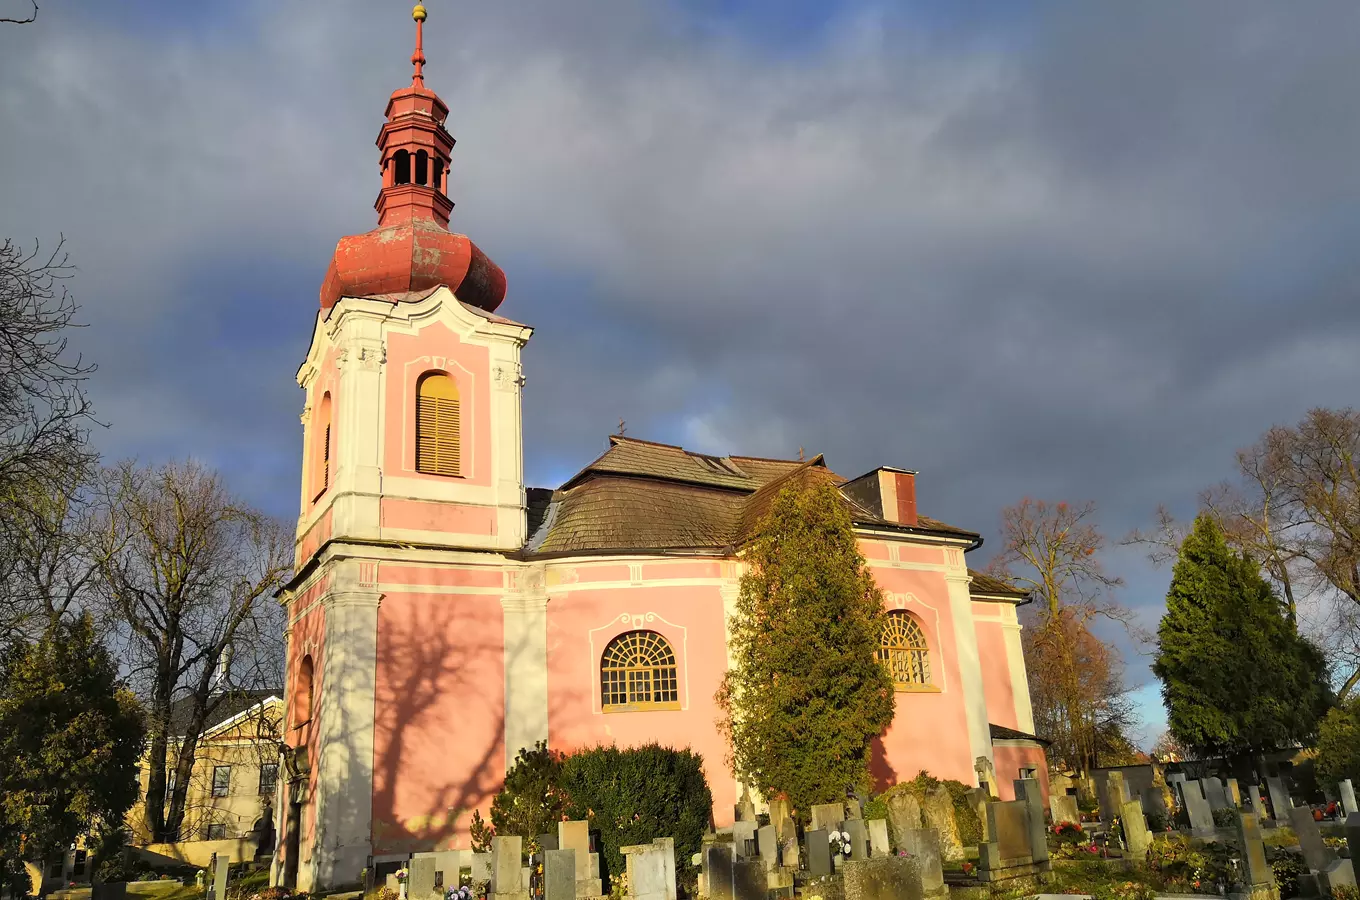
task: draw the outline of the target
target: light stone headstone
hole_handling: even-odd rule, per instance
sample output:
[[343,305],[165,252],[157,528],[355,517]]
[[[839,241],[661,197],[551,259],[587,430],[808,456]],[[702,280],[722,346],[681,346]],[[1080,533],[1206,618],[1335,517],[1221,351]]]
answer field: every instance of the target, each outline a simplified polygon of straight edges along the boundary
[[390,890],[395,894],[399,894],[400,890],[400,884],[395,873],[388,873],[385,878],[385,887]]
[[849,834],[851,848],[850,859],[867,859],[869,855],[868,848],[868,834],[864,819],[850,819],[843,823],[842,830]]
[[223,854],[216,856],[212,885],[214,900],[225,900],[227,893],[228,878],[230,859]]
[[1141,860],[1145,859],[1151,842],[1151,836],[1142,809],[1142,803],[1136,800],[1125,803],[1122,808],[1121,821],[1128,856],[1134,859]]
[[1267,818],[1267,813],[1266,808],[1261,798],[1261,792],[1259,784],[1254,784],[1249,787],[1247,798],[1248,801],[1247,808],[1259,821]]
[[1050,812],[1055,825],[1060,822],[1080,823],[1080,815],[1076,797],[1072,795],[1060,795],[1055,793],[1050,795]]
[[840,823],[845,820],[844,803],[813,804],[810,811],[811,825],[812,830],[840,830]]
[[948,890],[945,886],[938,835],[931,829],[918,828],[911,831],[901,843],[901,847],[917,864],[922,883],[924,897],[948,896]]
[[953,800],[947,788],[941,784],[928,794],[922,806],[922,812],[925,826],[934,829],[939,837],[942,857],[947,860],[960,860],[965,858],[954,813]]
[[[771,823],[775,824],[787,818],[791,819],[792,813],[792,805],[788,799],[782,797],[778,797],[769,801],[769,818]],[[781,838],[783,834],[781,831]]]
[[415,855],[410,861],[408,867],[407,897],[411,900],[430,900],[434,893],[435,887],[435,861],[432,855],[422,855]]
[[1097,789],[1101,821],[1107,824],[1118,814],[1123,802],[1128,799],[1123,773],[1116,771],[1104,772],[1104,778],[1098,780]]
[[1016,779],[1013,783],[1016,800],[1026,803],[1029,828],[1030,854],[1035,863],[1043,863],[1049,859],[1044,813],[1042,790],[1039,780],[1032,778]]
[[757,829],[756,836],[759,858],[764,864],[767,871],[771,871],[779,867],[779,848],[777,831],[773,825],[766,825]]
[[755,841],[757,824],[754,820],[734,822],[732,832],[734,841],[735,857],[739,859],[754,858],[756,850],[750,847],[750,842]]
[[875,858],[884,857],[892,855],[890,843],[888,822],[884,819],[869,819],[867,823],[870,851],[870,857]]
[[1333,892],[1340,887],[1357,887],[1353,859],[1336,859],[1326,869],[1317,875],[1321,896],[1326,897],[1334,896]]
[[1338,788],[1344,815],[1348,816],[1353,813],[1360,812],[1360,807],[1357,808],[1355,792],[1352,783],[1350,779],[1346,779],[1338,783]]
[[732,900],[733,896],[734,858],[731,845],[714,843],[703,846],[703,871],[709,900]]
[[916,797],[906,790],[899,789],[892,792],[887,798],[888,815],[893,835],[900,847],[903,843],[905,833],[922,827],[921,806]]
[[1242,855],[1241,875],[1248,888],[1248,895],[1256,894],[1273,887],[1275,883],[1272,868],[1266,859],[1259,825],[1255,817],[1248,814],[1239,814],[1237,826],[1238,846]]
[[845,800],[846,819],[863,819],[861,802],[857,798],[852,797]]
[[1297,838],[1308,869],[1317,872],[1325,871],[1334,858],[1331,852],[1326,848],[1318,825],[1313,816],[1312,808],[1304,806],[1291,808],[1288,813],[1289,823]]
[[1215,834],[1215,828],[1211,809],[1208,802],[1201,793],[1199,783],[1194,781],[1188,781],[1183,786],[1183,798],[1193,837],[1212,840]]
[[465,852],[461,850],[445,850],[435,852],[433,856],[436,872],[436,883],[441,884],[445,889],[458,886],[460,873],[464,865]]
[[830,833],[829,829],[810,829],[805,832],[805,840],[807,851],[809,873],[813,876],[831,875],[833,871],[832,858],[829,841]]
[[620,847],[620,853],[625,857],[627,878],[628,896],[634,900],[669,900],[674,893],[674,887],[668,888],[666,883],[668,869],[665,858],[665,848],[654,843]]
[[748,797],[744,795],[742,801],[735,806],[736,821],[756,821],[756,814],[754,804]]
[[520,895],[528,889],[523,882],[522,838],[518,836],[497,836],[492,838],[490,882],[489,894],[506,898]]
[[551,849],[544,852],[543,877],[543,900],[576,900],[577,872],[575,849]]
[[471,879],[474,884],[489,883],[492,876],[492,852],[472,852],[470,865]]
[[1239,809],[1242,805],[1242,800],[1238,780],[1235,778],[1228,778],[1225,783],[1228,799],[1233,809]]
[[1211,810],[1234,808],[1230,803],[1227,791],[1221,780],[1215,777],[1209,777],[1202,782],[1205,792],[1205,797],[1210,806]]
[[1288,811],[1293,806],[1282,778],[1273,776],[1266,779],[1272,817],[1279,822],[1287,821]]

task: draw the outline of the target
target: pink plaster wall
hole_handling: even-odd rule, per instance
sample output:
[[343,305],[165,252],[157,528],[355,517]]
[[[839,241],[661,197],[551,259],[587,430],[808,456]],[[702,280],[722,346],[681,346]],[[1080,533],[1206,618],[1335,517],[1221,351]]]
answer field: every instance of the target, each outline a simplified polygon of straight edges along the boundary
[[[299,669],[306,656],[312,657],[313,670],[312,689],[314,710],[319,710],[325,702],[325,622],[324,607],[313,603],[329,588],[329,578],[323,577],[291,601],[288,610],[290,617],[306,609],[305,614],[292,622],[286,662],[284,742],[294,748],[306,746],[309,764],[308,802],[303,810],[301,822],[300,856],[303,861],[310,857],[316,822],[316,780],[319,770],[319,746],[318,742],[319,716],[313,715],[309,721],[299,725],[300,710],[297,705],[304,701],[295,690]],[[287,844],[284,833],[280,833],[276,845],[281,856],[286,852]],[[287,830],[287,818],[285,814],[282,832]]]
[[[727,666],[723,606],[719,586],[643,586],[590,589],[551,595],[547,610],[547,626],[550,744],[563,750],[599,745],[633,746],[653,742],[681,748],[688,747],[701,754],[714,800],[714,815],[717,826],[731,824],[736,797],[734,780],[725,762],[726,746],[716,730],[719,713],[713,699]],[[653,630],[665,636],[676,653],[681,710],[605,713],[600,711],[599,661],[608,642],[618,635],[631,630]],[[654,566],[659,577],[679,577],[680,567]],[[600,567],[580,567],[580,578],[601,578]],[[715,572],[717,563],[695,567],[694,572]],[[620,574],[626,579],[629,567],[622,565]]]
[[[1011,728],[1019,728],[1016,712],[1014,688],[1009,667],[1004,626],[998,622],[978,621],[975,616],[975,629],[978,643],[982,677],[989,722]],[[987,615],[995,614],[986,604],[974,604],[975,611]]]
[[389,333],[387,340],[387,382],[385,402],[387,420],[384,437],[384,467],[386,471],[424,480],[448,482],[449,477],[418,473],[415,469],[415,409],[417,384],[422,375],[432,371],[442,372],[453,378],[458,386],[463,445],[459,481],[483,486],[492,484],[491,400],[489,351],[487,347],[464,342],[443,323],[435,322],[415,334]]
[[[503,613],[497,596],[460,594],[455,587],[444,593],[385,592],[379,610],[375,706],[373,822],[374,853],[388,853],[443,847],[468,847],[467,827],[473,809],[479,809],[489,821],[489,804],[504,778],[504,732],[505,686]],[[405,567],[400,576],[425,585],[450,575],[433,566],[426,570]],[[384,567],[383,579],[397,570]]]
[[[872,572],[881,589],[888,595],[888,609],[905,609],[921,623],[930,651],[932,682],[941,689],[938,693],[897,692],[894,721],[879,741],[871,768],[879,788],[911,779],[924,770],[941,779],[955,779],[967,784],[974,784],[973,756],[969,742],[962,683],[947,585],[941,572],[874,566]],[[915,600],[906,603],[892,596],[910,593]]]
[[457,534],[494,535],[496,531],[496,510],[488,507],[463,506],[444,502],[431,502],[385,497],[380,500],[380,515],[382,528],[435,531]]
[[1040,748],[1012,746],[1002,744],[993,746],[994,768],[997,774],[999,795],[1002,800],[1015,800],[1014,786],[1013,781],[1018,778],[1021,768],[1036,768],[1046,808],[1049,796],[1049,775],[1044,751]]
[[295,570],[299,569],[332,537],[332,510],[328,508],[304,535],[298,544],[295,554]]

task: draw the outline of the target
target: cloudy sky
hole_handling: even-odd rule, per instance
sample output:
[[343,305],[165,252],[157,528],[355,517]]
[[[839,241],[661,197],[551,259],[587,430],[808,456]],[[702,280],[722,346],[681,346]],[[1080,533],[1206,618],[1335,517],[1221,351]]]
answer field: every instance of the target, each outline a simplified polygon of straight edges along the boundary
[[[511,289],[501,311],[538,329],[526,353],[525,453],[531,484],[554,485],[598,453],[622,416],[631,434],[708,451],[789,456],[806,446],[848,476],[885,463],[918,469],[922,511],[989,536],[974,564],[993,553],[999,508],[1025,496],[1098,502],[1102,526],[1114,539],[1151,520],[1157,503],[1190,514],[1197,490],[1230,474],[1233,451],[1312,406],[1354,404],[1360,334],[1360,6],[1352,2],[883,2],[770,0],[428,0],[427,81],[452,108],[454,222],[507,270]],[[296,515],[301,396],[292,378],[306,348],[321,279],[337,237],[373,228],[378,176],[374,142],[388,93],[409,81],[412,25],[402,0],[180,2],[46,0],[35,25],[0,25],[0,236],[68,242],[86,323],[76,343],[100,367],[91,388],[103,421],[98,443],[109,457],[197,457],[223,469],[237,489],[280,516]],[[1122,599],[1155,625],[1168,576],[1116,547],[1106,566],[1127,580]],[[1153,736],[1160,712],[1154,687],[1141,692]],[[1147,683],[1146,661],[1129,649],[1130,679]],[[27,12],[25,0],[0,0],[0,16]]]

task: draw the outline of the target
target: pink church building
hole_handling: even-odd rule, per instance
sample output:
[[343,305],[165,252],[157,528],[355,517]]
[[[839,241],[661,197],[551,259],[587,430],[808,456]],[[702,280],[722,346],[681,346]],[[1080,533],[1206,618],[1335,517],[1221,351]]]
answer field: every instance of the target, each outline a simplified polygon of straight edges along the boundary
[[887,601],[889,622],[881,654],[897,685],[896,718],[875,747],[873,770],[880,789],[921,771],[975,785],[991,766],[999,797],[1012,798],[1012,779],[1034,773],[1048,790],[1042,742],[1035,737],[1016,608],[1027,599],[1021,591],[968,569],[964,554],[982,544],[978,535],[917,512],[915,472],[885,466],[848,481],[833,474],[820,456],[805,461],[710,455],[615,435],[604,453],[555,490],[526,487],[523,469],[520,357],[533,329],[502,314],[506,276],[468,237],[449,232],[448,170],[454,141],[444,126],[449,108],[424,84],[419,5],[413,82],[391,95],[378,139],[381,177],[376,230],[341,239],[324,279],[311,345],[296,378],[304,393],[304,443],[295,575],[281,596],[287,615],[287,775],[278,805],[276,880],[309,891],[355,882],[364,868],[418,850],[466,847],[472,811],[486,811],[516,753],[540,740],[563,750],[605,743],[687,746],[702,754],[714,798],[714,825],[730,824],[742,788],[726,764],[714,696],[728,663],[727,630],[742,576],[741,542],[766,497],[803,473],[834,479],[854,520],[864,556]]

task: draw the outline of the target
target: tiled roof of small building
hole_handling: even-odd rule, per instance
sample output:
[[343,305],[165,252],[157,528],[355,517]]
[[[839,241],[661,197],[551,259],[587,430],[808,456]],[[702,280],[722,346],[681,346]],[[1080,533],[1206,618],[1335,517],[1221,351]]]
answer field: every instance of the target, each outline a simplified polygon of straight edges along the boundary
[[991,741],[1004,740],[1032,741],[1048,747],[1052,742],[1045,738],[993,723],[988,723]]
[[[838,486],[845,480],[827,468],[821,455],[806,461],[714,456],[690,452],[681,447],[613,435],[608,450],[547,498],[545,490],[529,490],[530,539],[524,550],[527,555],[653,551],[723,552],[746,541],[784,483],[795,477],[819,478]],[[856,524],[976,539],[976,535],[924,517],[911,529],[880,519],[849,498],[845,500]]]
[[1030,592],[1002,579],[969,568],[968,572],[972,579],[970,593],[978,595],[1013,597],[1018,600],[1024,600],[1029,598]]

